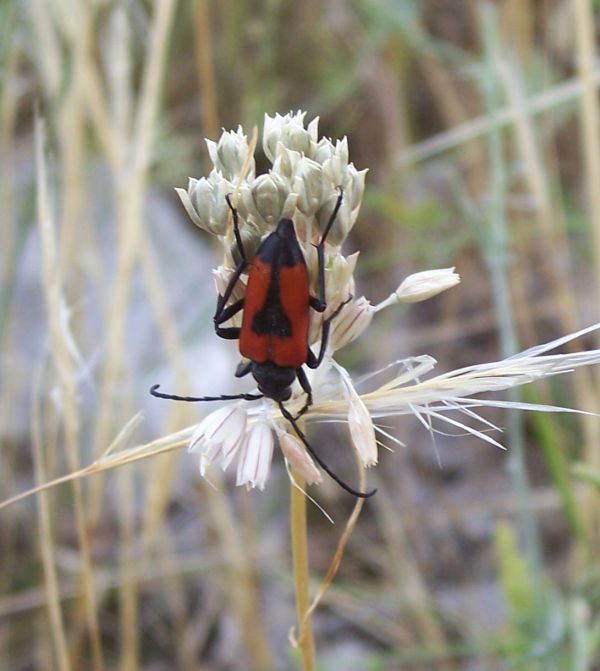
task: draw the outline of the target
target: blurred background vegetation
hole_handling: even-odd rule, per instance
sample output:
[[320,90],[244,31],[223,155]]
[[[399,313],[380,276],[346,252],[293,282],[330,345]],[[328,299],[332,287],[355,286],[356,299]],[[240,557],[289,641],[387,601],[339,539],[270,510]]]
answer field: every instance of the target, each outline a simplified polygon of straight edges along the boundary
[[[208,409],[151,401],[146,389],[158,380],[181,392],[218,393],[234,389],[235,345],[214,338],[210,318],[215,298],[210,268],[218,262],[212,240],[190,224],[173,190],[211,170],[203,137],[217,139],[221,128],[261,126],[264,114],[300,109],[320,118],[321,135],[349,138],[351,158],[359,169],[369,168],[365,199],[346,251],[360,250],[358,288],[374,301],[382,300],[411,271],[455,265],[464,280],[458,288],[423,305],[387,311],[342,357],[351,370],[365,373],[400,358],[430,353],[442,370],[498,358],[598,321],[600,266],[600,138],[597,65],[598,3],[587,0],[309,0],[301,3],[242,0],[0,0],[0,499],[89,464],[107,449],[136,445],[195,423]],[[380,488],[360,519],[336,580],[315,618],[315,634],[322,670],[600,669],[600,429],[597,418],[509,413],[491,409],[485,417],[504,427],[505,454],[469,436],[436,435],[436,446],[418,421],[403,420],[387,430],[405,442],[369,473],[369,484]],[[266,492],[236,490],[227,477],[214,491],[199,478],[194,455],[174,453],[65,485],[0,512],[0,669],[180,669],[281,670],[297,668],[286,634],[294,621],[287,510],[288,480],[278,457]],[[309,538],[315,584],[326,570],[353,500],[327,482],[313,494],[339,523],[334,527],[311,507]],[[518,399],[598,411],[599,371],[580,370],[569,379],[530,386]],[[311,439],[341,473],[352,473],[345,432],[320,429]]]

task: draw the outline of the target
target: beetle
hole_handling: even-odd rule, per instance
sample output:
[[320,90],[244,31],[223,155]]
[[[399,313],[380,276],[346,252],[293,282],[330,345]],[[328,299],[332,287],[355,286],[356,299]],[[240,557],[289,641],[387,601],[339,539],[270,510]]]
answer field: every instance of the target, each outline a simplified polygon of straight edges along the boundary
[[[239,340],[239,352],[247,361],[238,366],[235,376],[241,378],[251,373],[257,384],[259,393],[195,397],[166,394],[158,391],[160,385],[156,384],[149,390],[152,395],[159,398],[187,402],[269,398],[277,403],[282,414],[290,423],[309,452],[326,472],[347,491],[357,497],[368,498],[377,491],[360,492],[352,488],[340,479],[313,450],[297,422],[313,403],[311,386],[303,366],[315,369],[321,364],[326,353],[331,323],[349,299],[341,304],[333,314],[323,321],[319,351],[315,356],[309,345],[309,326],[310,308],[322,314],[327,306],[325,298],[325,266],[324,245],[342,204],[344,193],[340,185],[338,198],[317,247],[319,297],[310,295],[308,268],[291,219],[282,218],[274,230],[261,243],[251,262],[246,255],[239,228],[239,215],[228,194],[225,199],[232,213],[234,234],[240,259],[223,293],[218,295],[213,322],[216,334],[224,339]],[[297,379],[306,396],[305,404],[294,417],[283,404],[292,397],[292,384]],[[228,305],[237,283],[249,266],[248,279],[244,297]],[[222,326],[243,309],[242,323],[240,327]]]

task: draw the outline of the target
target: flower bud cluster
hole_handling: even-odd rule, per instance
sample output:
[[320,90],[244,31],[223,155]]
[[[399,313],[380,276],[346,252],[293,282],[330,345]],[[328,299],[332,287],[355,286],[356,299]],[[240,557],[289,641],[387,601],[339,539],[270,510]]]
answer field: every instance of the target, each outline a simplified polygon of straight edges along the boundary
[[[187,190],[176,189],[185,208],[194,224],[221,238],[225,248],[225,265],[233,269],[241,256],[232,236],[231,211],[225,198],[229,194],[239,215],[240,233],[246,256],[251,259],[263,238],[271,232],[282,218],[294,219],[300,243],[304,250],[314,292],[318,287],[318,260],[314,249],[332,215],[342,188],[343,194],[341,205],[327,239],[326,254],[326,294],[330,311],[335,310],[353,291],[352,275],[356,259],[342,257],[340,247],[357,219],[364,191],[366,170],[359,171],[349,162],[348,143],[346,138],[333,142],[327,138],[318,138],[318,117],[305,126],[304,121],[305,113],[300,111],[283,115],[265,116],[262,147],[273,167],[266,173],[255,176],[255,163],[248,138],[241,127],[234,131],[224,131],[217,142],[206,140],[213,168],[208,177],[190,178]],[[322,319],[318,319],[313,330],[316,340]]]

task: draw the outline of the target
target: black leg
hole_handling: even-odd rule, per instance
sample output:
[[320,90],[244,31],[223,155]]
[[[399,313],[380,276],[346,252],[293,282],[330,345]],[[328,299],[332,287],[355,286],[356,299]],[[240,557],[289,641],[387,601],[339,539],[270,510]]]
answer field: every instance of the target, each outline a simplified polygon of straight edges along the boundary
[[300,365],[296,370],[297,379],[306,395],[307,395],[305,403],[301,410],[297,413],[295,418],[296,420],[306,413],[306,412],[313,402],[312,393],[312,389],[309,381],[303,368]]
[[236,284],[240,276],[247,266],[246,260],[242,260],[236,268],[229,281],[224,293],[217,298],[217,303],[213,320],[217,323],[222,323],[221,314],[223,311],[232,294]]
[[282,402],[278,403],[281,412],[285,419],[289,421],[297,435],[309,453],[327,474],[345,490],[354,496],[360,498],[368,498],[374,495],[378,490],[374,489],[368,492],[359,492],[348,485],[335,474],[327,465],[315,452],[308,442],[304,434],[299,427],[295,419],[285,407]]
[[324,245],[327,237],[330,231],[342,204],[344,194],[343,189],[340,185],[339,188],[340,193],[333,211],[326,226],[320,242],[317,247],[318,261],[319,285],[319,296],[318,300],[320,304],[321,308],[313,308],[322,313],[326,306],[325,287],[325,274]]
[[263,394],[248,394],[250,393],[230,395],[195,397],[166,394],[158,391],[160,385],[156,384],[151,387],[150,394],[158,398],[170,400],[190,402],[218,401],[225,400],[257,400],[263,398]]
[[[325,270],[324,247],[326,239],[330,231],[342,204],[344,195],[343,188],[338,186],[340,193],[332,213],[323,233],[320,243],[317,247],[318,263],[319,298],[310,297],[310,305],[316,312],[322,312],[326,309],[325,280]],[[323,322],[322,333],[319,355],[315,356],[309,347],[307,357],[307,365],[311,368],[317,368],[322,361],[326,351],[328,340],[331,320],[335,318],[347,301],[340,305],[333,315]]]
[[331,316],[323,322],[322,329],[321,342],[318,356],[315,356],[309,346],[308,351],[306,364],[309,368],[314,369],[320,365],[327,349],[331,323],[333,319],[335,319],[341,311],[345,305],[351,301],[353,297],[351,296],[343,302],[342,302]]
[[222,327],[216,326],[215,331],[217,335],[224,339],[233,340],[239,339],[241,329],[238,327]]
[[251,372],[253,363],[251,360],[246,362],[242,360],[238,365],[235,372],[235,378],[241,378],[247,375]]
[[243,244],[241,236],[239,229],[239,219],[237,209],[232,205],[231,200],[231,194],[226,194],[226,201],[232,213],[233,219],[234,234],[240,255],[245,265],[247,265],[248,261]]
[[233,304],[227,307],[223,307],[218,314],[215,315],[214,320],[215,327],[227,321],[232,317],[243,309],[244,305],[244,299],[242,298],[237,301]]
[[231,306],[225,307],[230,299],[239,278],[248,265],[248,261],[243,244],[239,228],[239,219],[237,210],[233,206],[230,199],[230,193],[226,197],[227,203],[232,213],[234,232],[235,237],[241,257],[242,257],[233,273],[223,294],[218,296],[216,308],[213,320],[215,325],[215,330],[218,332],[217,326],[233,316],[243,308],[243,299],[241,299]]

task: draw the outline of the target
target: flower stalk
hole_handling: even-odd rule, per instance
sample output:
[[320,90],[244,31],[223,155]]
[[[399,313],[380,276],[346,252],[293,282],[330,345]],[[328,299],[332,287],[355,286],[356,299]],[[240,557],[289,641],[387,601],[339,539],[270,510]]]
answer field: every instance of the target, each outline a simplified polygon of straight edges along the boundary
[[315,671],[315,647],[313,633],[312,620],[309,613],[310,601],[309,586],[310,582],[306,511],[307,499],[304,489],[305,483],[299,474],[292,470],[292,480],[290,484],[290,519],[291,541],[298,630],[298,636],[295,642],[300,651],[302,663],[302,671]]

